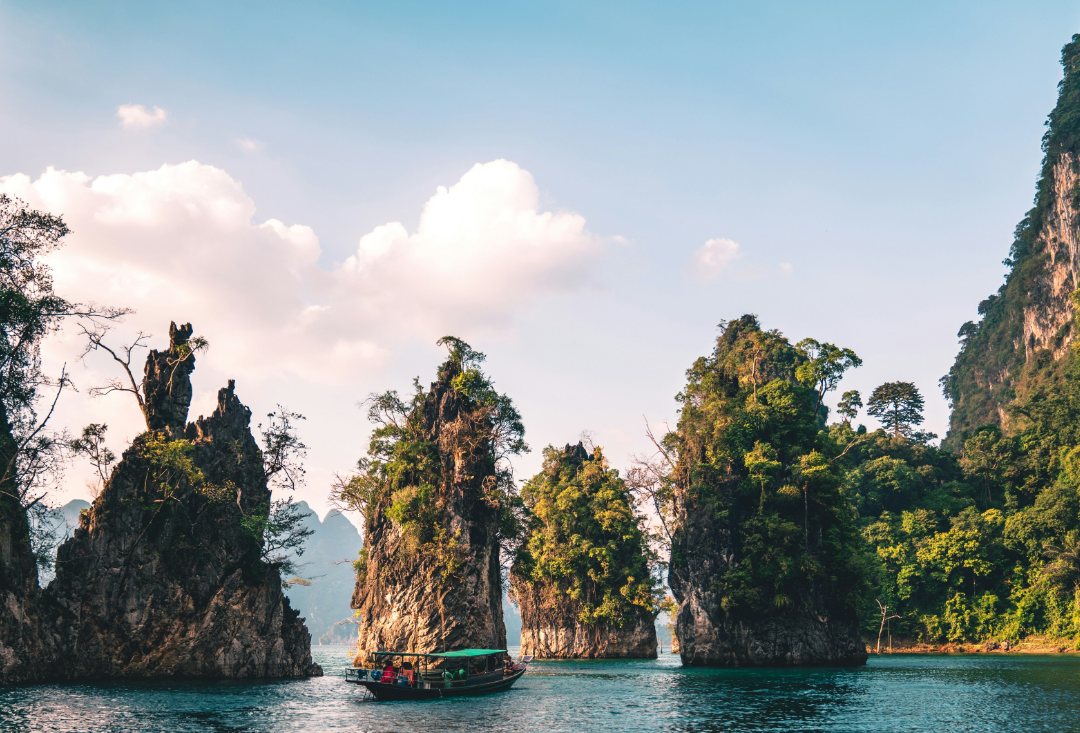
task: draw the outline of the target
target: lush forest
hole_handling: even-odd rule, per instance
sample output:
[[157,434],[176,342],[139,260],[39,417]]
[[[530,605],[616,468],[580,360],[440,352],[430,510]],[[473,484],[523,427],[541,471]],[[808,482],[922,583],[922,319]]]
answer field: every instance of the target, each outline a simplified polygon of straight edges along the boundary
[[[894,636],[931,643],[1018,639],[1035,634],[1080,641],[1080,361],[1073,353],[1058,367],[1062,377],[1012,409],[1023,418],[1023,429],[1005,432],[993,425],[974,430],[956,454],[933,443],[935,436],[921,430],[923,397],[915,384],[896,382],[880,385],[866,399],[851,390],[840,395],[835,420],[827,420],[823,398],[860,359],[850,350],[808,339],[793,346],[778,332],[762,330],[751,315],[726,324],[713,355],[698,360],[689,371],[677,429],[664,439],[663,449],[674,456],[663,501],[695,503],[676,535],[671,558],[675,588],[688,554],[705,552],[710,545],[692,530],[705,510],[711,513],[709,535],[723,537],[736,562],[715,580],[724,610],[746,618],[814,605],[821,596],[840,606],[847,600],[857,606],[863,634],[873,640],[886,618]],[[858,420],[864,409],[884,427],[870,432]]]

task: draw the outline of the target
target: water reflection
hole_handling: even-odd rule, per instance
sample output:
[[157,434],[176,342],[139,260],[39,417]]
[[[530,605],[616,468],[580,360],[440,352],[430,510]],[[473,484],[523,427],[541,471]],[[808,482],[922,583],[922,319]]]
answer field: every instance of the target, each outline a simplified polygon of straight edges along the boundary
[[873,659],[866,668],[789,670],[681,668],[676,657],[667,654],[655,661],[537,663],[511,692],[480,698],[456,698],[428,703],[364,703],[360,689],[340,679],[348,660],[348,647],[321,648],[316,655],[329,674],[321,679],[273,683],[58,685],[0,689],[0,731],[335,731],[465,731],[526,728],[546,733],[624,731],[804,730],[837,731],[1060,731],[1076,729],[1080,702],[1080,659],[1073,657],[901,657]]
[[671,676],[669,699],[673,710],[689,713],[683,730],[819,730],[827,728],[829,721],[839,718],[845,706],[861,704],[866,690],[856,682],[863,669],[816,669],[802,670],[774,669],[725,669],[692,668],[679,670]]

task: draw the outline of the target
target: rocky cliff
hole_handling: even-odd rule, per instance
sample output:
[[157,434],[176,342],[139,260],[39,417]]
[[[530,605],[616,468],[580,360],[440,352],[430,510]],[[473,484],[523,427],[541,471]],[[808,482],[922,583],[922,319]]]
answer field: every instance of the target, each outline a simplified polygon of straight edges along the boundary
[[798,379],[795,372],[808,358],[777,331],[764,331],[752,315],[727,323],[711,355],[697,359],[687,372],[688,382],[682,394],[678,428],[662,441],[673,466],[669,479],[674,501],[669,585],[678,604],[676,632],[684,665],[760,665],[862,664],[867,658],[859,636],[855,605],[859,586],[861,542],[848,505],[840,493],[838,469],[825,456],[840,451],[830,443],[814,387]]
[[521,641],[521,653],[541,659],[605,659],[628,658],[652,659],[657,657],[657,639],[654,619],[646,612],[635,614],[621,623],[588,623],[581,621],[580,603],[575,602],[558,589],[525,588],[518,586],[513,592],[513,599],[518,603],[522,618]]
[[2,470],[16,460],[16,444],[2,404],[0,404],[0,468],[4,475],[0,480],[0,684],[38,681],[45,678],[45,668],[40,662],[54,657],[56,653],[56,638],[49,626],[41,623],[42,600],[38,584],[37,565],[30,541],[30,530],[26,513],[21,504],[13,481],[9,480],[14,471]]
[[1076,36],[1062,51],[1063,74],[1057,104],[1049,116],[1043,143],[1045,157],[1037,185],[1034,205],[1017,228],[1007,263],[1011,268],[1003,286],[979,305],[980,321],[964,323],[959,332],[961,350],[952,369],[941,382],[953,408],[947,443],[958,449],[966,436],[981,425],[998,425],[1008,430],[1016,416],[1009,409],[1037,383],[1058,378],[1058,366],[1074,340],[1076,305],[1071,297],[1080,285],[1080,79],[1080,36]]
[[393,392],[373,398],[372,416],[377,425],[361,473],[350,482],[358,491],[349,501],[365,514],[364,546],[357,564],[357,579],[352,601],[357,612],[359,660],[379,649],[405,649],[422,652],[471,647],[505,648],[506,638],[503,616],[500,565],[500,540],[512,483],[499,458],[523,447],[521,423],[508,399],[496,393],[477,365],[484,358],[456,339],[445,339],[451,353],[428,390],[418,389],[410,404],[402,403]]
[[220,391],[214,414],[186,423],[195,358],[189,343],[191,326],[170,327],[170,348],[148,354],[142,398],[149,430],[134,440],[72,537],[58,551],[56,577],[45,593],[55,610],[64,653],[51,672],[57,678],[131,678],[176,677],[232,679],[291,677],[322,674],[310,656],[310,638],[303,621],[285,599],[278,570],[262,558],[262,534],[271,501],[261,454],[250,430],[250,411],[237,398],[232,381]]
[[527,511],[528,529],[510,571],[511,596],[519,606],[522,621],[521,652],[543,658],[656,658],[656,599],[648,562],[646,540],[633,511],[630,493],[618,473],[607,466],[599,447],[590,454],[580,442],[560,449],[548,447],[542,471],[523,486],[522,495]]

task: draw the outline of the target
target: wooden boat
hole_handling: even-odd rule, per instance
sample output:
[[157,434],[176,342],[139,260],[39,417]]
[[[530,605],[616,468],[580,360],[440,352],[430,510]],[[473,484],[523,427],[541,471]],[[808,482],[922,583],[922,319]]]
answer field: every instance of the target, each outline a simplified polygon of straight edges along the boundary
[[514,663],[506,650],[484,649],[464,649],[454,651],[427,653],[380,651],[373,655],[372,667],[354,667],[346,670],[346,681],[364,686],[377,700],[418,700],[457,696],[485,694],[509,689],[524,673],[532,657],[527,656]]

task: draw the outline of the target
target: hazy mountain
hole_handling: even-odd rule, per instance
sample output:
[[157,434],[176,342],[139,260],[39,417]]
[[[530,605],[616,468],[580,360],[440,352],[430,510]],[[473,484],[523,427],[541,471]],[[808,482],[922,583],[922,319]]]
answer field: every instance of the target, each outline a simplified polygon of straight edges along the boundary
[[[74,530],[78,527],[81,512],[90,508],[91,504],[85,500],[75,499],[59,507],[50,508],[41,519],[45,525],[45,530],[51,535],[54,546],[54,550],[73,534]],[[42,586],[48,585],[55,575],[55,568],[51,566],[47,568],[39,568],[39,581]],[[31,521],[37,519],[37,515],[31,515]]]
[[303,555],[298,558],[297,573],[307,584],[294,584],[286,591],[291,604],[305,619],[314,644],[355,642],[355,627],[350,603],[355,580],[353,563],[357,558],[362,542],[359,530],[339,511],[331,510],[322,522],[305,502],[298,502],[306,518],[306,526],[315,532],[307,539]]

